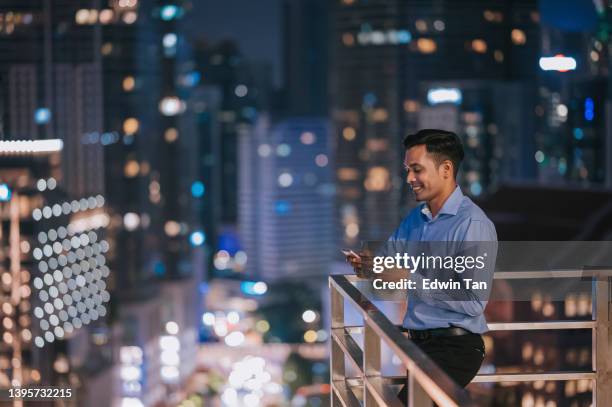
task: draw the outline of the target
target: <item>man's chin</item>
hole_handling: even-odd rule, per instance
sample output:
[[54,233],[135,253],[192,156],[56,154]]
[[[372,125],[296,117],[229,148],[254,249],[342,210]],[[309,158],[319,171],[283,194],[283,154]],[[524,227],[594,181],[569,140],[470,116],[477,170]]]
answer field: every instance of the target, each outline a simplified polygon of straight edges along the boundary
[[415,198],[415,200],[419,202],[426,201],[427,199],[425,195],[424,191],[419,191],[421,192],[414,192]]

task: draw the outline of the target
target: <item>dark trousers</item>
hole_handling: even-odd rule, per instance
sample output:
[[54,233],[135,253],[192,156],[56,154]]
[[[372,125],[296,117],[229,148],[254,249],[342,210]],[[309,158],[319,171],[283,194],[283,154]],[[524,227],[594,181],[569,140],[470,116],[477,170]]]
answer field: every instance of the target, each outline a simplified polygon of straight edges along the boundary
[[[440,336],[434,337],[424,340],[412,340],[420,348],[444,371],[461,387],[467,386],[477,373],[480,367],[485,355],[484,343],[480,334],[469,333],[471,334],[456,336]],[[397,396],[407,405],[407,395],[408,397],[407,385],[405,385]]]

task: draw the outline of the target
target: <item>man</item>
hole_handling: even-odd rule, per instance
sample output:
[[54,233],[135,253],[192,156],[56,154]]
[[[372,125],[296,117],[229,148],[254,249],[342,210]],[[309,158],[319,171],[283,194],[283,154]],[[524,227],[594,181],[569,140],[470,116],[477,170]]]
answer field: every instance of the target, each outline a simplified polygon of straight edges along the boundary
[[[457,173],[464,155],[462,144],[456,133],[441,130],[425,129],[406,137],[404,141],[405,153],[404,166],[407,172],[407,181],[420,204],[409,213],[388,241],[392,244],[399,241],[413,242],[453,242],[452,244],[469,245],[465,242],[498,242],[495,227],[482,210],[470,199],[464,195],[456,182]],[[481,334],[487,331],[487,325],[483,313],[487,301],[466,289],[459,301],[437,295],[408,295],[408,305],[402,328],[417,345],[456,382],[463,387],[469,384],[480,368],[485,352]],[[364,266],[360,256],[348,256],[347,259],[358,272]],[[496,252],[490,255],[489,268],[492,276]],[[406,385],[398,396],[406,400]],[[422,277],[417,273],[410,276],[414,280]],[[473,243],[481,249],[480,243]]]

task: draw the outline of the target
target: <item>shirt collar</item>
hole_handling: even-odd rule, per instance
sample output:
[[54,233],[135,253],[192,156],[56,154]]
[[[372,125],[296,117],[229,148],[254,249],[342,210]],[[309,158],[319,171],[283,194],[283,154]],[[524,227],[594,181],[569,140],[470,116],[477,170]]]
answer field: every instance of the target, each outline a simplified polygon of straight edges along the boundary
[[[458,184],[455,189],[452,193],[447,199],[438,214],[443,214],[456,215],[462,202],[464,195],[461,190]],[[428,205],[424,203],[421,209],[421,213],[423,214],[430,220],[432,219],[432,215]]]

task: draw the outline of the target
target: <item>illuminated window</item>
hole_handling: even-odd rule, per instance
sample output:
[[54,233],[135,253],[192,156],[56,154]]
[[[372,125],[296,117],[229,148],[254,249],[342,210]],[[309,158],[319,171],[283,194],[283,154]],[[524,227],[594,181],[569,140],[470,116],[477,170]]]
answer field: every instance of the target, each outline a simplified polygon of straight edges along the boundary
[[261,157],[267,157],[271,155],[272,150],[269,144],[260,144],[258,148],[258,155]]
[[418,101],[412,100],[405,100],[403,104],[403,109],[404,107],[405,112],[417,112],[419,109],[419,105]]
[[278,178],[278,185],[284,188],[291,186],[293,182],[293,177],[290,173],[286,172],[280,174]]
[[316,140],[316,136],[311,132],[303,132],[300,136],[300,140],[302,144],[309,145],[315,143]]
[[113,50],[113,46],[112,43],[106,42],[108,43],[104,43],[101,47],[101,54],[105,56],[107,56],[111,54]]
[[380,152],[387,151],[388,149],[388,140],[378,138],[380,139],[371,139],[367,140],[366,146],[368,150],[375,152]]
[[435,20],[433,24],[435,30],[440,31],[444,31],[445,29],[445,23],[441,20]]
[[417,47],[420,52],[426,54],[430,54],[436,52],[437,48],[437,45],[435,41],[431,39],[427,38],[420,38],[417,42]]
[[316,331],[312,330],[309,330],[304,333],[304,341],[308,343],[312,343],[316,341],[317,339],[317,335]]
[[160,202],[161,198],[160,189],[160,185],[158,181],[154,180],[150,182],[149,187],[149,199],[151,202],[156,204]]
[[140,217],[137,213],[129,212],[124,215],[123,221],[125,229],[129,231],[133,231],[137,229],[140,224]]
[[147,162],[149,161],[142,161],[140,165],[140,171],[141,175],[146,176],[150,171],[150,164]]
[[137,3],[137,0],[119,0],[117,4],[120,8],[132,8],[136,7]]
[[546,302],[543,307],[542,310],[542,314],[547,317],[551,317],[554,314],[555,310],[555,306],[550,302]]
[[291,153],[291,146],[285,143],[281,143],[283,144],[278,145],[276,149],[276,154],[281,157],[288,157]]
[[123,131],[128,135],[132,135],[136,133],[139,129],[139,121],[135,118],[129,118],[124,121],[123,126]]
[[358,170],[353,168],[339,168],[337,171],[337,176],[340,181],[353,181],[358,180],[360,175]]
[[75,16],[75,20],[77,24],[82,25],[87,24],[87,23],[89,19],[89,10],[87,9],[81,9],[76,12]]
[[503,21],[503,13],[489,10],[485,10],[483,13],[483,16],[486,21],[500,23]]
[[513,29],[511,32],[511,39],[514,45],[524,45],[526,42],[526,36],[524,32],[525,31],[523,31],[519,29]]
[[129,92],[133,90],[135,86],[135,80],[133,76],[127,76],[123,79],[122,84],[122,86],[124,91]]
[[355,43],[355,39],[353,34],[349,33],[344,33],[342,36],[342,41],[344,45],[349,47],[354,45]]
[[559,104],[558,106],[557,104],[556,110],[557,114],[562,117],[566,117],[568,114],[568,110],[567,106],[563,104]]
[[374,109],[371,113],[370,118],[373,122],[384,122],[388,120],[388,115],[389,117],[387,110],[383,108],[376,108],[378,109]]
[[94,9],[90,9],[92,10],[89,10],[87,22],[88,24],[93,25],[97,23],[98,19],[98,11]]
[[583,166],[579,170],[579,176],[584,179],[586,179],[587,178],[589,173],[587,168]]
[[345,227],[345,235],[349,238],[354,238],[358,236],[359,232],[359,225],[355,222],[350,222],[352,223],[348,223]]
[[542,348],[538,347],[535,351],[534,353],[533,362],[537,365],[541,365],[544,363],[545,357],[544,352]]
[[418,31],[422,33],[423,32],[427,31],[427,24],[424,20],[420,19],[415,22],[415,26],[417,30]]
[[112,20],[114,16],[113,10],[109,9],[105,9],[100,11],[99,15],[99,19],[102,24],[109,24]]
[[159,111],[165,116],[174,116],[184,112],[186,107],[185,103],[177,97],[171,96],[173,97],[166,97],[161,100],[159,104]]
[[504,61],[504,53],[500,50],[495,50],[494,53],[494,58],[496,62],[501,63]]
[[247,86],[243,84],[238,84],[240,85],[237,85],[234,91],[235,95],[238,97],[242,97],[246,96],[248,92],[248,88]]
[[473,40],[471,45],[473,50],[478,53],[486,53],[487,49],[487,44],[484,40],[480,39],[477,39]]
[[578,298],[577,309],[577,313],[579,316],[583,316],[591,313],[592,307],[592,303],[591,298],[588,294],[584,293],[581,293]]
[[164,47],[167,48],[171,48],[176,46],[178,39],[177,35],[174,33],[168,33],[163,36],[162,42]]
[[126,177],[131,178],[136,177],[140,171],[140,167],[139,163],[135,160],[130,160],[128,161],[127,161],[124,167],[124,173]]
[[128,24],[128,25],[132,24],[136,22],[138,16],[136,12],[132,11],[130,11],[123,14],[123,19],[124,23]]
[[350,127],[345,127],[342,132],[343,138],[348,141],[350,141],[354,140],[356,136],[356,132],[354,128]]
[[169,21],[175,18],[180,16],[181,12],[181,9],[174,5],[166,5],[162,7],[160,11],[160,15],[161,19],[165,21]]
[[175,142],[178,138],[178,133],[177,129],[173,128],[168,128],[164,133],[164,140],[169,143],[171,143]]
[[164,226],[164,230],[167,235],[171,237],[173,237],[177,236],[180,232],[180,224],[175,221],[171,220],[166,222]]
[[323,154],[318,154],[315,158],[315,162],[317,166],[322,167],[324,167],[328,165],[328,159],[327,155]]
[[367,177],[364,183],[365,188],[369,191],[376,191],[374,192],[384,191],[388,189],[390,185],[389,171],[384,167],[379,166],[368,169]]

